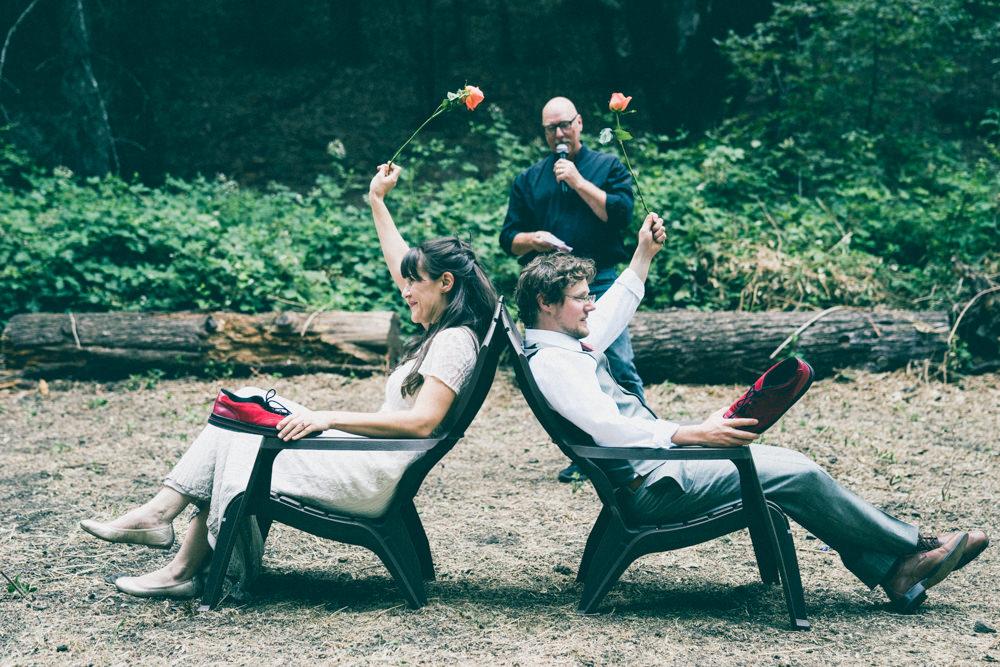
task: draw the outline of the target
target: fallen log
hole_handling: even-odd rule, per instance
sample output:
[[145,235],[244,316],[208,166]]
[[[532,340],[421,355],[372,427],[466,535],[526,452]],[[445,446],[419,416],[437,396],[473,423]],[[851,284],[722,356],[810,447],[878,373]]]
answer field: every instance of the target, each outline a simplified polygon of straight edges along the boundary
[[752,381],[776,361],[768,356],[803,325],[808,324],[775,359],[787,353],[802,357],[812,365],[818,377],[828,376],[842,368],[861,368],[873,371],[887,371],[902,367],[913,361],[931,360],[940,362],[945,352],[949,326],[948,314],[943,311],[868,310],[836,307],[811,323],[818,312],[708,312],[681,310],[637,313],[630,328],[637,369],[645,382],[716,383]]
[[154,368],[170,372],[213,374],[225,372],[245,373],[252,370],[283,373],[334,372],[364,375],[385,370],[399,353],[400,341],[398,316],[385,311],[359,313],[334,311],[313,314],[290,312],[249,315],[225,312],[201,313],[144,313],[130,312],[62,314],[24,314],[13,316],[4,329],[2,343],[6,369],[23,377],[57,377],[116,378]]
[[[151,369],[209,374],[256,371],[285,373],[326,372],[365,374],[385,370],[398,353],[400,344],[398,318],[392,313],[321,312],[313,316],[294,312],[251,315],[219,312],[158,314],[121,312],[88,314],[29,314],[13,316],[3,333],[3,349],[7,370],[17,377],[121,377]],[[638,313],[630,324],[637,367],[645,382],[718,383],[750,381],[775,362],[768,356],[801,326],[807,325],[782,352],[803,356],[822,378],[841,368],[855,367],[876,371],[888,371],[915,361],[943,359],[949,327],[948,315],[942,311],[920,312],[837,308],[817,319],[817,312],[707,312],[683,310]]]

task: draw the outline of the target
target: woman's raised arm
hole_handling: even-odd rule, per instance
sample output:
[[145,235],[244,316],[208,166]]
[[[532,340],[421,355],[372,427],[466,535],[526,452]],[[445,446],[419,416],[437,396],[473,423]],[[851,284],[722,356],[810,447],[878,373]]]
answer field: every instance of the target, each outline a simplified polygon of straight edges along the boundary
[[401,168],[397,165],[393,165],[387,171],[386,164],[381,164],[378,168],[377,172],[370,182],[369,199],[373,218],[383,255],[391,275],[398,288],[402,290],[405,286],[405,281],[401,274],[401,262],[409,247],[399,233],[384,200],[385,197],[397,183]]

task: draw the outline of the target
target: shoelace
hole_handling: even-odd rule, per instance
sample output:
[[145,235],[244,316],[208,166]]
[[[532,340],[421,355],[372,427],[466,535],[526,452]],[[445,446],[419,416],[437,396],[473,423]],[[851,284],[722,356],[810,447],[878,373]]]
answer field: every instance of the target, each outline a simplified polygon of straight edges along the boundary
[[753,387],[750,387],[746,394],[742,397],[734,404],[732,412],[734,416],[738,415],[740,411],[744,407],[750,403],[755,395],[760,392]]
[[941,543],[936,536],[932,536],[918,535],[917,552],[923,552],[932,550],[941,547]]
[[265,406],[277,414],[286,415],[290,415],[292,412],[279,402],[272,399],[276,394],[276,390],[272,389],[266,393],[264,400]]

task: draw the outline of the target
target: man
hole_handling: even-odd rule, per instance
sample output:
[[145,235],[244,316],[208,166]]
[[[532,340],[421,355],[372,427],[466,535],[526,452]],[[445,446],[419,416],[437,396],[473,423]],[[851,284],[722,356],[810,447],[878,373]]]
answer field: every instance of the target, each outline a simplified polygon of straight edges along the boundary
[[[644,221],[630,265],[596,304],[587,286],[595,271],[592,262],[561,253],[537,257],[522,271],[517,288],[518,307],[526,325],[525,348],[533,376],[551,408],[589,434],[598,446],[652,446],[699,445],[721,447],[750,446],[764,493],[798,523],[838,551],[845,566],[871,588],[881,585],[897,610],[911,612],[927,597],[919,594],[974,558],[988,545],[988,537],[980,530],[928,537],[919,534],[917,528],[890,516],[843,488],[806,456],[785,448],[750,444],[759,435],[741,429],[756,423],[755,419],[724,419],[724,407],[699,424],[683,425],[657,418],[641,398],[623,391],[611,378],[603,352],[627,324],[641,300],[650,263],[666,239],[661,219],[652,213]],[[738,472],[728,461],[627,461],[605,467],[612,482],[625,490],[627,508],[643,521],[667,523],[691,519],[741,499]]]
[[[633,208],[632,178],[617,157],[588,149],[581,141],[583,118],[569,99],[555,96],[542,109],[542,124],[546,142],[553,153],[518,175],[512,186],[506,218],[500,234],[500,244],[507,252],[519,257],[521,264],[526,264],[540,253],[562,251],[593,260],[597,270],[589,286],[596,298],[609,288],[617,276],[616,266],[628,259],[621,233],[630,225]],[[644,399],[642,382],[635,368],[633,351],[626,326],[606,350],[612,374],[619,384],[630,392]],[[559,473],[559,480],[566,483],[583,475],[574,464]]]

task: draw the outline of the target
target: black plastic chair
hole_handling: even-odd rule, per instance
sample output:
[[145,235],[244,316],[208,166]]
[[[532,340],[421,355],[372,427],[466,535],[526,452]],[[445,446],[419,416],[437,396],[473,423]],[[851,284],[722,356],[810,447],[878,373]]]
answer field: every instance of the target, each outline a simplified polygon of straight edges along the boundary
[[[749,449],[745,447],[729,448],[687,447],[680,448],[598,447],[591,437],[554,411],[545,400],[532,375],[519,332],[508,312],[503,308],[502,319],[511,351],[516,378],[521,391],[535,416],[558,447],[587,475],[604,505],[589,535],[578,571],[577,580],[583,583],[583,594],[578,610],[582,613],[594,613],[607,593],[633,561],[644,555],[682,548],[705,542],[744,528],[749,530],[760,574],[766,584],[782,582],[791,628],[798,630],[809,629],[797,560],[787,518],[778,506],[765,499]],[[672,524],[644,524],[637,522],[625,508],[624,497],[628,490],[614,488],[598,460],[659,460],[725,459],[734,463],[740,475],[742,501],[695,519]]]
[[[492,323],[481,344],[477,362],[467,388],[458,396],[443,425],[442,435],[429,439],[309,438],[287,442],[274,437],[264,437],[245,491],[231,501],[224,516],[199,612],[215,608],[220,600],[225,576],[240,525],[255,516],[265,541],[273,520],[324,538],[365,547],[377,555],[391,574],[411,609],[426,605],[425,580],[433,580],[435,576],[429,543],[413,501],[426,475],[463,435],[483,404],[494,379],[499,357],[506,345],[505,336],[497,335],[502,301],[497,307]],[[379,518],[367,518],[340,514],[304,504],[292,498],[271,493],[272,465],[282,451],[293,449],[335,451],[423,452],[404,472],[389,506]]]

